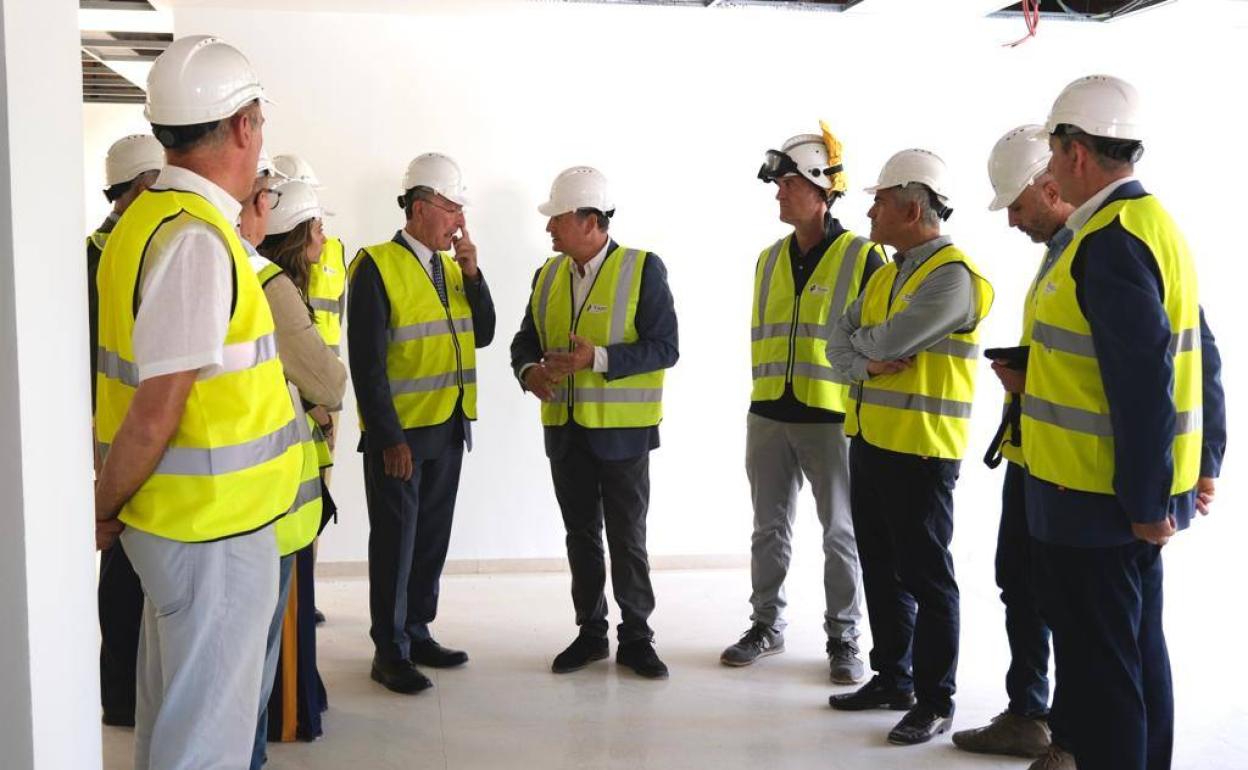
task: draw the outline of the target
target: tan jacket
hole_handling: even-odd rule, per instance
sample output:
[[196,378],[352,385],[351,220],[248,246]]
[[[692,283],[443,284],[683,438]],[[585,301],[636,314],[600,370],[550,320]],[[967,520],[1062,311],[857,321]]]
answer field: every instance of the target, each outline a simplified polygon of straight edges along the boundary
[[324,342],[314,326],[308,309],[297,289],[287,275],[281,274],[267,282],[264,288],[273,316],[278,353],[287,379],[294,384],[305,401],[331,408],[340,406],[347,384],[347,369],[343,362]]

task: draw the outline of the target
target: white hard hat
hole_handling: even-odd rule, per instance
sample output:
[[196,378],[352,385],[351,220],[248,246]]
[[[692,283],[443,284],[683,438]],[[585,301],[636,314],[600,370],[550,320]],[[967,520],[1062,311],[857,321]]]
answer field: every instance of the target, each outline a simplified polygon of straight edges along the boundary
[[416,187],[426,187],[445,198],[461,206],[468,205],[460,169],[456,162],[449,157],[440,153],[432,152],[417,156],[409,164],[403,179],[403,192]]
[[273,162],[262,148],[258,158],[256,173],[256,177],[265,176],[274,176],[278,173]]
[[1092,136],[1141,142],[1144,138],[1141,123],[1141,102],[1138,92],[1131,84],[1119,78],[1106,75],[1091,75],[1076,80],[1065,87],[1054,102],[1045,125],[1046,131],[1051,134],[1062,124],[1069,124]]
[[268,101],[255,73],[245,56],[234,47],[213,36],[193,35],[175,40],[154,62],[147,78],[147,94],[144,116],[152,125],[179,126],[207,123],[232,116],[249,103],[256,100]]
[[845,192],[847,188],[846,176],[843,168],[841,143],[832,133],[825,122],[820,121],[823,134],[800,134],[786,140],[779,151],[769,150],[757,177],[767,183],[777,179],[798,174],[828,193]]
[[276,202],[267,222],[266,235],[282,234],[291,231],[302,222],[323,217],[323,210],[315,192],[309,184],[295,180],[285,180],[270,189],[269,196],[276,196]]
[[947,168],[943,160],[933,152],[922,149],[907,149],[894,154],[885,164],[881,171],[876,185],[864,189],[866,193],[874,193],[878,190],[904,186],[914,183],[923,184],[942,199],[949,199],[949,193]]
[[549,199],[538,207],[538,212],[545,216],[552,217],[582,209],[593,209],[608,215],[614,211],[615,206],[610,196],[606,177],[599,170],[586,166],[575,166],[562,171],[555,179],[551,186]]
[[161,169],[165,163],[164,148],[153,136],[137,134],[123,137],[112,144],[107,152],[105,164],[106,176],[106,183],[108,187],[131,181],[143,173]]
[[274,156],[273,163],[277,174],[285,178],[303,182],[314,188],[318,189],[323,187],[309,163],[301,157],[291,152]]
[[1022,192],[1046,171],[1051,155],[1047,133],[1041,125],[1027,124],[1013,129],[1000,138],[994,146],[988,161],[988,174],[995,195],[989,205],[989,211],[996,211],[1012,205]]

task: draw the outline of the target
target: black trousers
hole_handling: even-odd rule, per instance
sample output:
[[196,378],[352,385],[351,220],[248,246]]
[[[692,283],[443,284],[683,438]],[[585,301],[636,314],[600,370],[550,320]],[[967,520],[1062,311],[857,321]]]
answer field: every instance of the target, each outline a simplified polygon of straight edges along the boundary
[[97,595],[101,635],[100,664],[101,701],[104,714],[113,720],[130,721],[134,719],[136,700],[136,665],[144,598],[140,581],[119,540],[114,546],[102,552]]
[[616,631],[620,643],[654,638],[647,621],[655,606],[646,546],[646,520],[649,498],[648,453],[635,458],[611,461],[597,459],[580,438],[560,459],[551,459],[552,478],[565,525],[567,550],[572,578],[572,598],[580,634],[604,637],[608,635],[607,606],[604,590],[606,577],[602,533],[605,524],[607,544],[610,554],[613,591],[622,619]]
[[956,461],[924,458],[877,448],[857,437],[851,442],[850,461],[852,510],[873,643],[870,665],[886,685],[915,691],[918,702],[944,715],[952,715],[958,652],[959,618],[959,593],[949,549],[953,527],[953,491],[961,464]]
[[369,522],[370,635],[380,658],[399,660],[409,657],[411,641],[429,638],[428,626],[436,617],[440,578],[447,554],[464,450],[462,442],[454,441],[435,459],[414,460],[412,477],[406,481],[386,476],[381,450],[367,450],[363,458]]
[[995,561],[995,574],[1005,608],[1005,625],[1012,659],[1005,679],[1009,700],[1008,711],[1019,716],[1042,717],[1048,714],[1050,688],[1048,680],[1050,631],[1041,614],[1034,584],[1035,574],[1025,508],[1025,485],[1027,472],[1020,466],[1008,461],[1002,496],[1002,509]]
[[1052,628],[1056,666],[1057,689],[1050,718],[1055,743],[1073,754],[1081,770],[1167,770],[1171,765],[1174,725],[1174,707],[1170,663],[1162,625],[1163,573],[1160,548],[1141,541],[1117,547],[1085,548],[1052,545],[1033,540],[1041,607]]

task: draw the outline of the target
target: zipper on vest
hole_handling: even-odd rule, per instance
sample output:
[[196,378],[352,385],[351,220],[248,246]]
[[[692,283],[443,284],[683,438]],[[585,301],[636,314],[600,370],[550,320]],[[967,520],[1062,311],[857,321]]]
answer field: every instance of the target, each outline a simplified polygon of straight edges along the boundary
[[801,302],[803,292],[796,292],[794,300],[794,308],[791,323],[788,344],[788,358],[786,368],[786,384],[792,384],[793,378],[793,372],[795,365],[797,329]]
[[[579,322],[585,306],[593,292],[605,266],[607,260],[612,254],[607,253],[594,276],[593,280],[579,307],[577,307],[575,300],[575,289],[570,275],[569,280],[569,304],[574,313],[571,326],[571,334],[579,333]],[[572,411],[574,407],[575,377],[575,371],[569,376],[568,397],[569,421],[575,422]],[[572,352],[576,348],[569,338],[568,352]],[[575,261],[568,257],[572,269],[576,269]]]

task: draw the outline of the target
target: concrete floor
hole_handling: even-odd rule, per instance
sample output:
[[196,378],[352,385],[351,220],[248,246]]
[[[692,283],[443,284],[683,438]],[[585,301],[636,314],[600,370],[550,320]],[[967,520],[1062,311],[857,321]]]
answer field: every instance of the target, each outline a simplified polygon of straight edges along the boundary
[[[316,743],[270,744],[270,770],[468,768],[758,768],[885,769],[1025,768],[1028,761],[967,755],[954,749],[947,736],[923,747],[892,747],[884,735],[900,715],[889,712],[850,714],[830,711],[825,701],[832,691],[824,661],[817,564],[810,563],[791,578],[787,652],[740,670],[720,666],[717,654],[748,626],[748,572],[741,570],[655,572],[654,580],[659,607],[653,619],[659,651],[673,672],[664,682],[643,681],[607,660],[568,676],[549,673],[550,660],[574,635],[566,574],[455,576],[443,580],[442,616],[434,628],[440,642],[469,650],[471,662],[461,670],[427,671],[436,688],[414,697],[391,694],[367,678],[372,647],[367,638],[367,581],[358,578],[320,582],[318,604],[330,619],[321,629],[318,656],[332,706],[324,718],[325,736]],[[1174,633],[1173,612],[1169,620],[1179,702],[1178,768],[1248,768],[1248,713],[1239,687],[1219,686],[1217,655],[1201,655],[1201,634]],[[968,587],[964,581],[962,649],[955,729],[979,725],[1004,707],[1003,677],[1007,661],[1001,609],[991,584]],[[131,768],[131,732],[105,727],[105,770]]]

